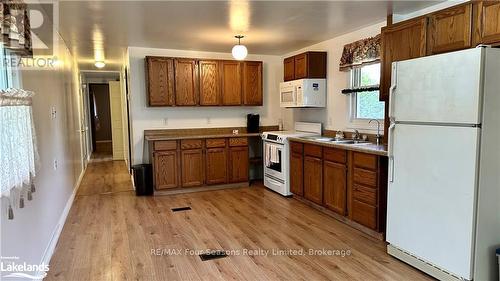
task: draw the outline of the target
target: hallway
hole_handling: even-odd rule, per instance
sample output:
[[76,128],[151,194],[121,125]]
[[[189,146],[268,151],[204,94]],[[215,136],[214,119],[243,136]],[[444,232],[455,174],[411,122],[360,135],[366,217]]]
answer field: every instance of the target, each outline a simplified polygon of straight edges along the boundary
[[[284,198],[259,186],[244,188],[157,197],[136,197],[132,189],[130,178],[123,161],[108,161],[90,163],[58,243],[46,280],[279,280],[431,280],[427,276],[387,255],[385,251],[385,243],[373,239],[293,199]],[[226,258],[209,261],[200,261],[199,253],[185,252],[207,249],[221,249],[235,251]],[[322,255],[308,255],[308,249],[350,251],[346,254]],[[305,254],[301,255],[273,253],[272,250],[286,250],[305,249]],[[271,251],[267,253],[241,254],[244,249]],[[192,210],[173,213],[170,208],[190,206]],[[181,251],[172,253],[169,249]]]

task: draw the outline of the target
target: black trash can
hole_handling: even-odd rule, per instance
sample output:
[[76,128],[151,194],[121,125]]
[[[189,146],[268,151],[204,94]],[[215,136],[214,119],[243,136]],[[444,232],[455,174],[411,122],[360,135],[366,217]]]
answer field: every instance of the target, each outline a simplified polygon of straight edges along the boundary
[[132,166],[136,195],[139,196],[148,196],[153,195],[152,169],[152,164],[140,164]]

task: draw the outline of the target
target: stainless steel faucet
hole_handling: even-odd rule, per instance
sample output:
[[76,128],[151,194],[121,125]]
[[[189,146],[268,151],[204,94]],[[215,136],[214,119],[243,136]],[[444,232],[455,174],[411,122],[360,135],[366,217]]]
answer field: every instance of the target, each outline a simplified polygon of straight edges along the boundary
[[360,139],[360,135],[359,131],[355,129],[352,137],[353,140],[358,140]]
[[370,125],[374,120],[377,124],[377,128],[376,143],[378,146],[381,142],[382,136],[380,134],[380,121],[376,119],[371,119],[369,122]]

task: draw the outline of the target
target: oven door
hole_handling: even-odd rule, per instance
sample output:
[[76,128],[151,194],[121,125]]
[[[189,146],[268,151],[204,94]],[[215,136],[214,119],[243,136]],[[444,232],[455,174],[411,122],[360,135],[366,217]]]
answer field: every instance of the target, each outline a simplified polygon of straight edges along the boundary
[[[284,162],[285,145],[280,143],[273,142],[266,140],[264,143],[264,176],[269,175],[273,177],[282,181],[286,180],[285,179]],[[272,158],[270,154],[271,152],[271,147],[276,147],[277,153],[278,153],[277,162],[271,161],[269,160]]]

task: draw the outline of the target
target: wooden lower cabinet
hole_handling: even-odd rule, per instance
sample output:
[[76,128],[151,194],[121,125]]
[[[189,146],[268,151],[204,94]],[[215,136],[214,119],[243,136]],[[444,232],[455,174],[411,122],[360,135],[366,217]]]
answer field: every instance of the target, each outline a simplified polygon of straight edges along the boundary
[[325,207],[339,214],[344,215],[346,214],[346,207],[347,179],[347,170],[346,165],[329,161],[324,161],[323,168],[323,198]]
[[193,149],[191,150],[181,150],[181,169],[182,187],[200,186],[204,184],[204,176],[203,153],[203,149]]
[[156,189],[166,189],[175,188],[179,187],[179,181],[178,162],[179,158],[177,150],[173,150],[171,151],[163,151],[154,153],[154,161],[155,177]]
[[233,183],[240,182],[248,181],[249,174],[248,157],[248,146],[242,146],[238,147],[229,147],[229,182]]
[[368,233],[379,232],[385,232],[386,201],[387,191],[387,157],[335,148],[318,145],[300,143],[290,141],[290,189],[294,196],[299,196],[338,214],[345,217],[350,223],[354,222],[358,225],[364,226]]
[[290,157],[290,192],[296,195],[302,196],[304,195],[303,176],[303,157],[302,153],[298,153],[292,151]]
[[206,150],[206,182],[208,185],[217,184],[222,184],[227,182],[227,169],[224,167],[227,167],[227,151],[225,147],[221,148],[212,148]]
[[313,202],[318,204],[322,204],[323,202],[322,173],[322,159],[314,157],[308,156],[304,156],[304,197],[309,200]]

